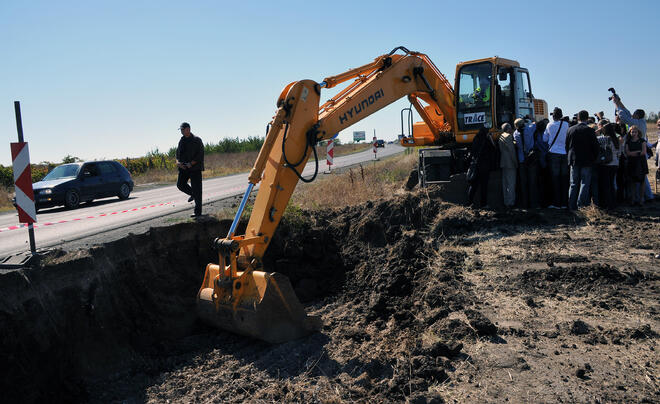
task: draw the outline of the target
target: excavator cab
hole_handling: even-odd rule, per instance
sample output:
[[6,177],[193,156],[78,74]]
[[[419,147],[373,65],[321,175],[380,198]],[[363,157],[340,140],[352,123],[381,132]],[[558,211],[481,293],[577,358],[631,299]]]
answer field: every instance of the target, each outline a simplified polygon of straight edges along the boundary
[[528,69],[522,67],[515,61],[497,57],[483,59],[461,63],[457,67],[456,77],[457,101],[457,118],[456,139],[457,143],[469,144],[478,130],[483,126],[490,128],[492,132],[499,133],[502,124],[507,123],[513,124],[516,118],[522,118],[537,121],[548,116],[546,102],[533,97]]
[[[422,187],[428,184],[450,182],[450,175],[466,171],[469,164],[467,148],[480,128],[486,127],[497,136],[501,131],[501,126],[505,123],[513,124],[518,117],[536,121],[547,117],[547,102],[533,97],[528,70],[521,67],[517,61],[495,57],[459,63],[456,68],[454,91],[455,97],[455,117],[452,121],[451,133],[440,136],[434,132],[428,118],[433,118],[433,110],[425,112],[426,117],[423,121],[412,123],[412,141],[402,142],[403,146],[437,146],[419,150],[419,180]],[[427,110],[430,106],[421,106],[416,109],[424,117],[421,111]]]

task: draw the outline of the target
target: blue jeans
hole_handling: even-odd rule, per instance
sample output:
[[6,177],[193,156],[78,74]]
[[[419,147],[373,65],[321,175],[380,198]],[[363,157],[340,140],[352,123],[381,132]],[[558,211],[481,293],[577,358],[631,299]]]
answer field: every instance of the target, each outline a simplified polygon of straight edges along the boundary
[[645,184],[643,184],[644,188],[644,198],[647,200],[652,200],[654,199],[654,195],[651,189],[649,179],[648,181],[648,177],[645,177]]
[[592,172],[592,166],[571,166],[570,169],[569,205],[569,209],[575,210],[579,207],[587,206],[589,204],[590,194],[590,187]]

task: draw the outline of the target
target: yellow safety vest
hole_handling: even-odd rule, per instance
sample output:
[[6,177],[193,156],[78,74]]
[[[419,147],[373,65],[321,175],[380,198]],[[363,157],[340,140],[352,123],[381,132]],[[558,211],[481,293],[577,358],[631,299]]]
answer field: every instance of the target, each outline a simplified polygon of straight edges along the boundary
[[[483,102],[487,102],[490,100],[491,90],[489,85],[486,90],[484,96],[483,95],[482,100]],[[480,93],[481,92],[481,88],[480,87],[476,89],[475,94],[475,99],[477,98],[476,95]]]

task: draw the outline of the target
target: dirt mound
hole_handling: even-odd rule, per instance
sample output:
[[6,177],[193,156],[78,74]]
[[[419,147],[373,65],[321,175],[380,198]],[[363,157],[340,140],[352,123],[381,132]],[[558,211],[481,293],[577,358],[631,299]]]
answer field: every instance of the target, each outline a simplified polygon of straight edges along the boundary
[[[3,274],[3,284],[15,286],[13,293],[3,295],[1,312],[3,367],[23,369],[2,382],[22,386],[14,392],[25,401],[37,401],[56,391],[64,401],[121,397],[121,391],[108,392],[107,374],[116,374],[122,384],[128,379],[150,380],[151,375],[182,365],[169,359],[192,347],[191,338],[207,350],[220,344],[232,346],[232,357],[244,360],[256,350],[263,359],[251,365],[263,370],[264,387],[275,380],[279,388],[261,389],[257,397],[282,399],[306,397],[302,384],[292,386],[281,377],[324,375],[337,382],[349,374],[357,379],[349,384],[352,396],[402,400],[414,391],[426,391],[431,384],[446,380],[445,366],[451,366],[439,355],[456,356],[461,346],[457,334],[428,336],[431,341],[423,342],[421,337],[428,327],[447,317],[449,312],[463,309],[473,298],[459,285],[456,276],[461,257],[443,256],[456,262],[453,268],[443,268],[443,259],[433,255],[428,228],[441,206],[420,195],[411,194],[388,201],[379,201],[352,208],[283,221],[263,261],[267,270],[287,274],[301,299],[319,306],[325,325],[322,334],[276,347],[213,331],[196,321],[194,300],[206,263],[216,261],[210,240],[226,231],[228,223],[185,224],[153,230],[144,235],[133,236],[86,251],[51,256],[42,267]],[[230,389],[216,391],[220,400],[232,397]],[[410,364],[416,369],[410,381]],[[183,349],[171,341],[183,341]],[[410,348],[419,354],[410,358]],[[302,358],[291,362],[291,355]],[[349,345],[360,349],[345,350]]]
[[548,294],[566,293],[584,295],[592,293],[600,293],[614,284],[629,285],[634,285],[652,277],[633,268],[623,272],[612,265],[599,263],[583,265],[555,266],[546,269],[538,270],[526,270],[514,281],[524,291]]

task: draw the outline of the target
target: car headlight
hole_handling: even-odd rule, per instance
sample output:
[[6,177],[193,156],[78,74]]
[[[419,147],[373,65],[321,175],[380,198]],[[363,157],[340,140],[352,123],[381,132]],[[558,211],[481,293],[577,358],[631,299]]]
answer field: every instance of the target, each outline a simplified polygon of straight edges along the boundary
[[44,189],[39,193],[44,194],[52,194],[52,189]]

